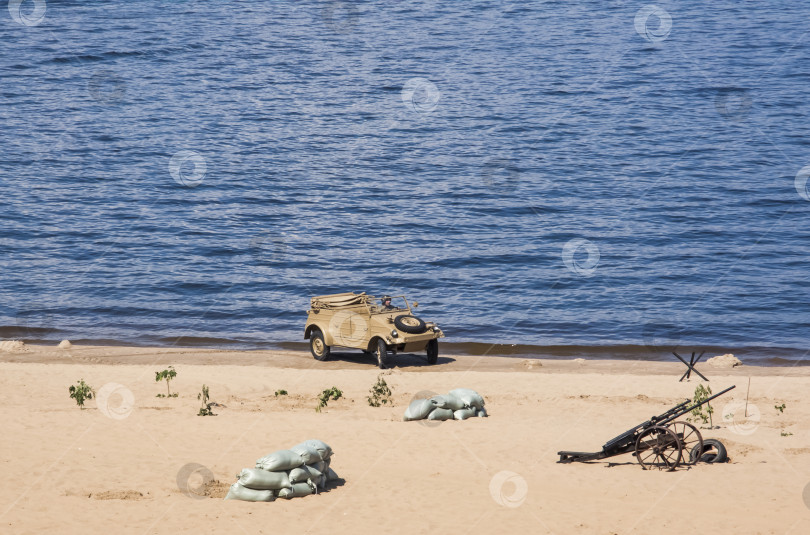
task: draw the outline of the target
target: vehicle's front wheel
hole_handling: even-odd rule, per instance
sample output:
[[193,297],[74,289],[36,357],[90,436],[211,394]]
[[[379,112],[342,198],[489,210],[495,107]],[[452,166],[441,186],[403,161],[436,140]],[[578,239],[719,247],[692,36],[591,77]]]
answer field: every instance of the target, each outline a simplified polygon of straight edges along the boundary
[[378,339],[377,342],[375,354],[377,360],[377,364],[380,369],[385,369],[389,367],[390,363],[388,356],[388,349],[386,344],[383,339]]
[[312,330],[310,337],[310,349],[313,356],[316,360],[323,361],[327,360],[329,357],[331,352],[331,348],[325,344],[323,333],[318,329],[316,328]]
[[426,350],[427,350],[427,358],[428,364],[432,365],[437,363],[438,357],[438,339],[433,339],[428,342]]

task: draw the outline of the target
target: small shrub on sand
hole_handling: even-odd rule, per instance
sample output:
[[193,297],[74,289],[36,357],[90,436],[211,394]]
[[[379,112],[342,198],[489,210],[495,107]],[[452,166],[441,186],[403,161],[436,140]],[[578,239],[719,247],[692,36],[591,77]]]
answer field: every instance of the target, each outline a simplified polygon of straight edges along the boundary
[[322,408],[327,406],[329,400],[336,400],[340,398],[344,393],[336,387],[333,386],[331,389],[326,389],[322,391],[318,398],[320,404],[315,408],[316,412],[321,412]]
[[[692,416],[687,418],[688,421],[694,421],[701,420],[703,424],[709,424],[710,428],[713,427],[712,416],[714,410],[710,403],[705,403],[705,404],[692,410],[691,412]],[[694,403],[699,403],[705,401],[713,394],[710,386],[705,387],[701,384],[696,387],[693,400]]]
[[157,394],[156,398],[157,397],[177,397],[178,393],[171,394],[170,389],[170,383],[177,375],[177,373],[173,367],[174,366],[169,366],[168,368],[156,373],[156,382],[161,382],[159,381],[165,380],[167,385],[167,395]]
[[373,385],[369,391],[371,395],[367,397],[368,402],[371,407],[379,407],[386,404],[391,403],[392,392],[381,374],[377,377],[377,382]]
[[85,400],[94,398],[95,392],[91,386],[85,383],[83,379],[80,379],[77,383],[77,385],[73,385],[69,387],[70,398],[74,399],[79,407],[83,410]]
[[202,405],[198,412],[198,416],[217,416],[212,412],[211,407],[214,403],[210,402],[209,390],[207,386],[203,383],[201,393],[198,394],[198,400],[201,400]]

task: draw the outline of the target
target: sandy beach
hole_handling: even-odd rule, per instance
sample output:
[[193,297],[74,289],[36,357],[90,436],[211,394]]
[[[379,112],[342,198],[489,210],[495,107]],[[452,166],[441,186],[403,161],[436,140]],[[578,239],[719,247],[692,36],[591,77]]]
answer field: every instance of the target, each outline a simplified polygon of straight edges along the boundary
[[[630,454],[588,464],[556,464],[558,450],[596,451],[609,439],[692,395],[698,381],[677,382],[684,368],[680,363],[648,363],[636,361],[542,361],[530,367],[524,359],[488,357],[441,357],[438,366],[425,366],[423,357],[400,355],[398,368],[381,372],[393,391],[393,406],[370,408],[365,397],[381,371],[358,355],[345,353],[328,362],[316,362],[308,353],[292,351],[236,351],[74,346],[68,350],[29,345],[26,351],[0,353],[2,415],[0,533],[374,533],[634,533],[669,532],[801,534],[810,532],[810,404],[810,368],[767,368],[744,366],[725,370],[699,364],[715,392],[735,384],[737,388],[715,402],[714,429],[702,429],[704,437],[723,440],[732,459],[726,464],[702,464],[672,472],[644,471]],[[322,439],[335,449],[332,466],[341,479],[324,493],[301,498],[259,504],[221,500],[236,474],[262,456],[310,438]],[[474,388],[485,397],[490,417],[433,424],[401,421],[404,410],[418,391],[443,393],[458,387]],[[112,396],[90,400],[82,411],[68,395],[68,386],[82,378],[98,391],[108,382],[122,385]],[[155,371],[174,365],[178,398],[156,398],[167,386],[155,382]],[[749,413],[760,413],[758,418],[723,420],[723,413],[744,399],[750,376]],[[197,417],[201,384],[208,384],[217,417]],[[316,413],[317,393],[336,385],[345,395]],[[201,480],[214,477],[203,489]],[[784,413],[773,407],[785,403]],[[274,396],[282,388],[288,396]]]

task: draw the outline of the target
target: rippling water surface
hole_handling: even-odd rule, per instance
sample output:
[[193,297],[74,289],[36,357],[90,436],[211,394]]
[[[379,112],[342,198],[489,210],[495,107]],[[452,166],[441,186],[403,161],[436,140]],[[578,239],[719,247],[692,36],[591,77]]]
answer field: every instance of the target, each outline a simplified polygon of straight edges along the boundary
[[406,294],[420,301],[420,314],[441,324],[451,341],[562,347],[550,352],[664,358],[669,350],[711,348],[798,361],[810,347],[810,200],[801,169],[810,164],[810,38],[806,27],[810,6],[777,2],[659,2],[657,12],[637,2],[446,2],[75,2],[50,0],[0,14],[0,336],[39,340],[76,339],[144,344],[258,347],[300,341],[310,295],[354,290]]

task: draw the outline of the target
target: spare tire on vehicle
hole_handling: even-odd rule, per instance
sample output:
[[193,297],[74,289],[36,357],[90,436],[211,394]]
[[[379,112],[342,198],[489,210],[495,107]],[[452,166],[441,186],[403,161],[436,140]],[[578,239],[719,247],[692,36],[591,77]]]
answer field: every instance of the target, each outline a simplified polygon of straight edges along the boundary
[[420,334],[425,332],[427,328],[425,322],[419,318],[411,315],[400,315],[395,318],[394,321],[396,328],[406,333],[413,334]]

